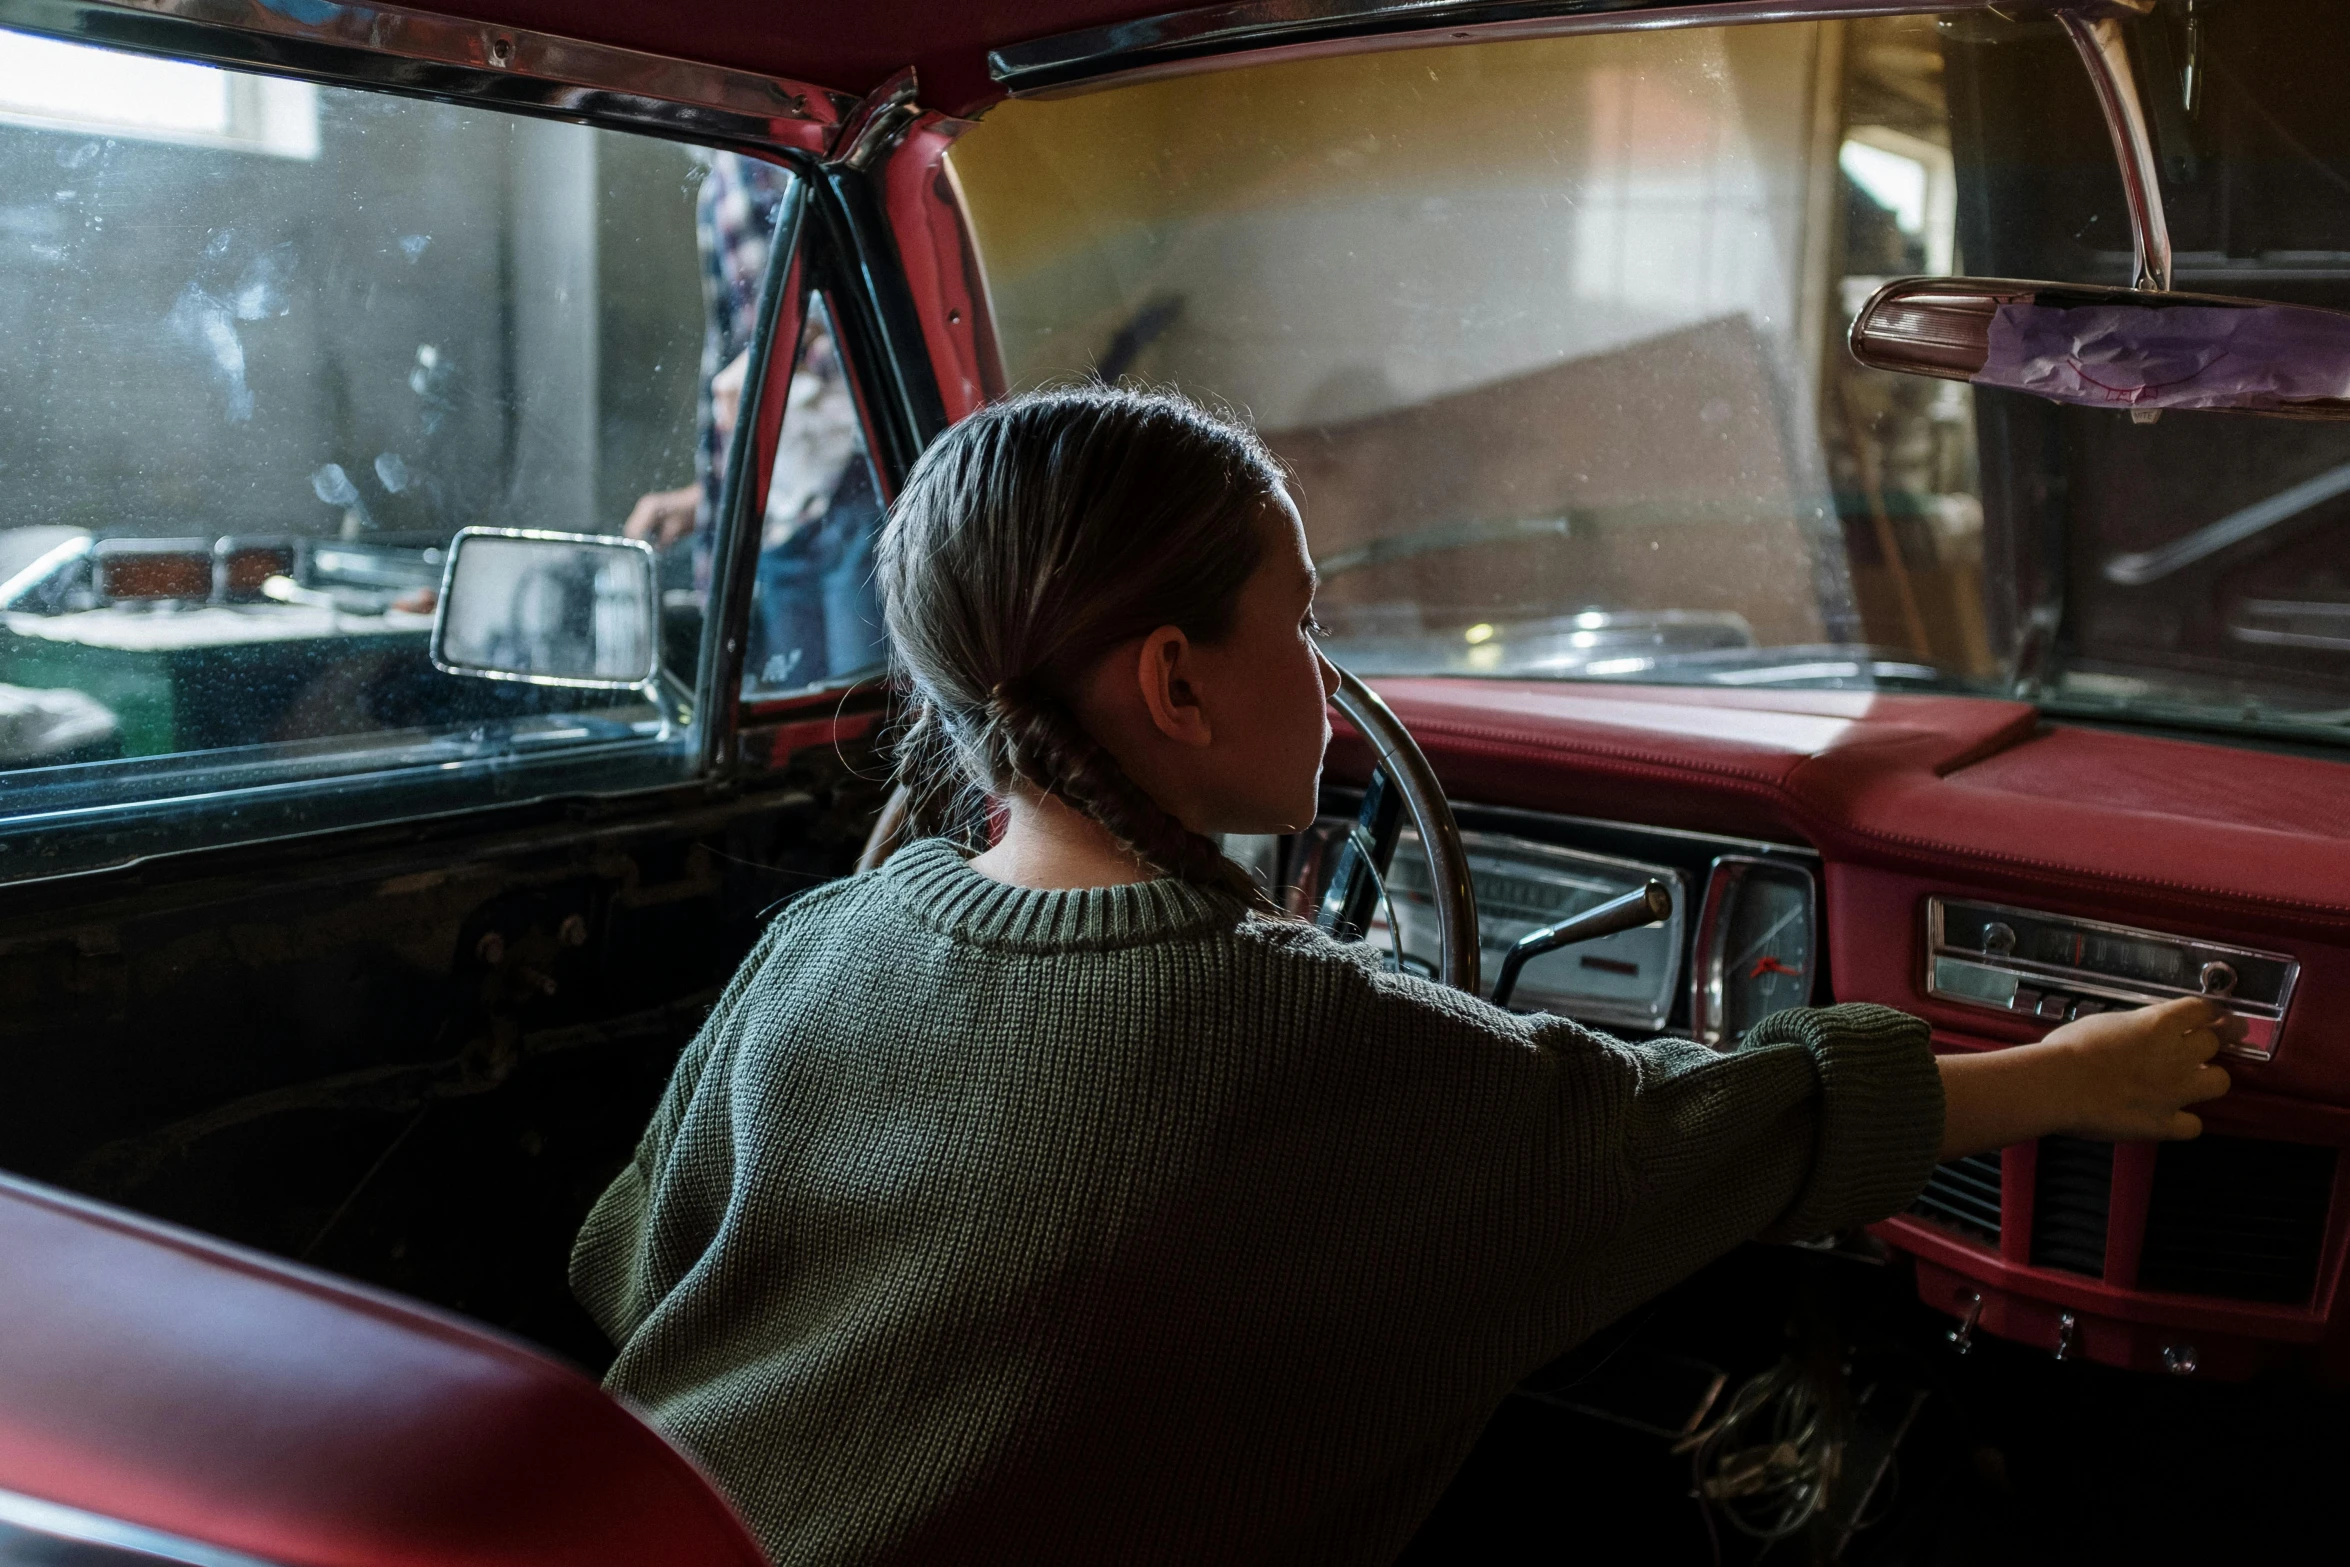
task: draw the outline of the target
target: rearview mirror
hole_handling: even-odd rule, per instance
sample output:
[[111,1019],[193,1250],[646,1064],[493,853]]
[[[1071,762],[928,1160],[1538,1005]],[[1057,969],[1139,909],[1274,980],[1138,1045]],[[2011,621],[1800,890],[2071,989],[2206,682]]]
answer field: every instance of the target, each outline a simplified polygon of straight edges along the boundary
[[645,543],[614,537],[469,527],[456,533],[450,546],[430,646],[432,662],[446,673],[554,686],[620,689],[642,687],[658,670],[658,593],[654,553]]
[[2254,300],[2163,291],[1990,279],[1916,277],[1880,288],[1854,319],[1850,351],[1865,366],[2026,392],[2063,403],[2130,410],[2148,417],[2162,409],[2232,410],[2311,419],[2350,419],[2350,313]]

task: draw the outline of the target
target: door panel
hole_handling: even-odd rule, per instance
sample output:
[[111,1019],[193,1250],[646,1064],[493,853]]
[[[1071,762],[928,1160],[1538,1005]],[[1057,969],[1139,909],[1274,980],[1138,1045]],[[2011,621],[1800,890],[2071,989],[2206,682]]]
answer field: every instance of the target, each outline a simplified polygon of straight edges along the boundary
[[[886,256],[850,210],[863,175],[757,164],[769,186],[819,185],[816,223],[784,226],[792,254],[767,255],[780,205],[725,221],[710,170],[755,159],[488,110],[169,64],[195,88],[295,110],[310,139],[170,138],[0,123],[0,173],[90,222],[0,229],[0,282],[42,352],[12,356],[0,386],[46,411],[0,436],[31,530],[0,528],[0,696],[73,744],[0,754],[0,1167],[453,1307],[597,1365],[610,1350],[568,1297],[564,1263],[579,1220],[632,1148],[675,1058],[777,906],[852,867],[881,796],[871,639],[817,676],[761,684],[758,728],[740,734],[729,659],[744,649],[757,549],[729,549],[736,494],[791,466],[775,449],[791,358],[751,398],[740,453],[712,417],[711,379],[770,332],[796,345],[808,287],[844,340],[830,388],[856,406],[865,538],[920,439],[904,410],[936,405],[926,366],[904,377],[881,350]],[[664,671],[656,687],[588,696],[442,674],[424,658],[439,552],[462,524],[615,533],[666,506]],[[192,260],[126,221],[141,205],[220,241]],[[73,701],[108,721],[99,745],[50,710]],[[155,399],[177,399],[187,417],[149,435]]]
[[605,1351],[562,1290],[568,1239],[601,1185],[628,1155],[673,1060],[778,901],[849,869],[879,800],[867,741],[804,745],[735,801],[712,804],[685,790],[609,813],[568,806],[497,822],[464,820],[332,845],[269,845],[164,874],[76,887],[77,897],[8,897],[0,941],[0,1166],[462,1309],[591,1361]]

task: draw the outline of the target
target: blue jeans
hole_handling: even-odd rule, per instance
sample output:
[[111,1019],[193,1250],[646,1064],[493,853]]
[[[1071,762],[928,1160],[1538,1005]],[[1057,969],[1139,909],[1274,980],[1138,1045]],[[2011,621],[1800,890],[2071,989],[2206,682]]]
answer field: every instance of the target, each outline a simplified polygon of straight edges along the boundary
[[805,688],[877,669],[886,659],[886,642],[873,574],[873,548],[882,513],[864,462],[853,462],[823,515],[804,526],[783,544],[762,552],[757,570],[745,683],[766,690]]

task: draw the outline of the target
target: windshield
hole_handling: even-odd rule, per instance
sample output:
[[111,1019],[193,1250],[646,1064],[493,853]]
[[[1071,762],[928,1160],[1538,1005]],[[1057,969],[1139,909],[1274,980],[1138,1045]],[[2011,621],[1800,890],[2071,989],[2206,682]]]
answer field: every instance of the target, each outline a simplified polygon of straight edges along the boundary
[[[1166,384],[1249,413],[1295,473],[1337,658],[1362,672],[1928,689],[2026,695],[2056,710],[2333,737],[2350,711],[2350,432],[2339,426],[2175,411],[2158,422],[1860,368],[1842,346],[1854,311],[1888,277],[1941,272],[2128,283],[2131,239],[2109,143],[2082,63],[2057,25],[1977,14],[1701,28],[1426,48],[1266,65],[998,107],[954,149],[1012,386],[1091,376]],[[2350,58],[2350,14],[2321,0],[2243,0],[2222,8],[2167,5],[2128,26],[2162,161],[2180,287],[2350,307],[2350,141],[2324,87]]]

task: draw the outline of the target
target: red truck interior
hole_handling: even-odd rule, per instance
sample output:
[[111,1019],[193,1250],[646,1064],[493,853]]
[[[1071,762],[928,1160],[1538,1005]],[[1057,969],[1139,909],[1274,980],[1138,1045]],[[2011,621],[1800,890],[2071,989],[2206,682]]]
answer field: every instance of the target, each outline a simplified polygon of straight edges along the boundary
[[[1996,1049],[2039,1031],[1926,996],[1923,900],[1953,894],[2279,950],[2300,960],[2302,989],[2271,1061],[2230,1061],[2236,1092],[2208,1112],[2209,1130],[2333,1149],[2350,1143],[2350,1065],[2331,1024],[2350,1004],[2350,831],[2339,763],[2042,720],[2023,703],[1924,696],[1400,679],[1377,683],[1459,801],[1810,844],[1821,853],[1836,998],[1894,1005],[1929,1019],[1942,1050]],[[354,1286],[23,1184],[0,1182],[0,1485],[293,1563],[758,1561],[756,1549],[690,1466],[589,1383],[514,1344]],[[757,71],[863,96],[914,67],[924,116],[888,171],[887,206],[951,418],[997,389],[962,223],[939,165],[949,126],[995,99],[986,53],[1004,44],[1151,15],[1134,0],[1043,0],[845,8],[787,0],[560,6],[545,0],[470,0],[467,18]],[[2029,1247],[2039,1149],[2026,1144],[2001,1159],[2002,1243],[1903,1216],[1878,1226],[1881,1240],[1913,1255],[1926,1302],[1980,1331],[2140,1371],[2174,1369],[2182,1349],[2221,1379],[2312,1351],[2330,1376],[2343,1372],[2350,1308],[2342,1296],[2350,1165],[2335,1160],[2313,1296],[2298,1305],[2192,1296],[2141,1288],[2142,1244],[2158,1160],[2151,1144],[2116,1151],[2101,1269],[2035,1265]],[[744,736],[776,753],[833,739],[833,725],[802,716]],[[1358,783],[1367,769],[1342,736],[1331,775]]]

